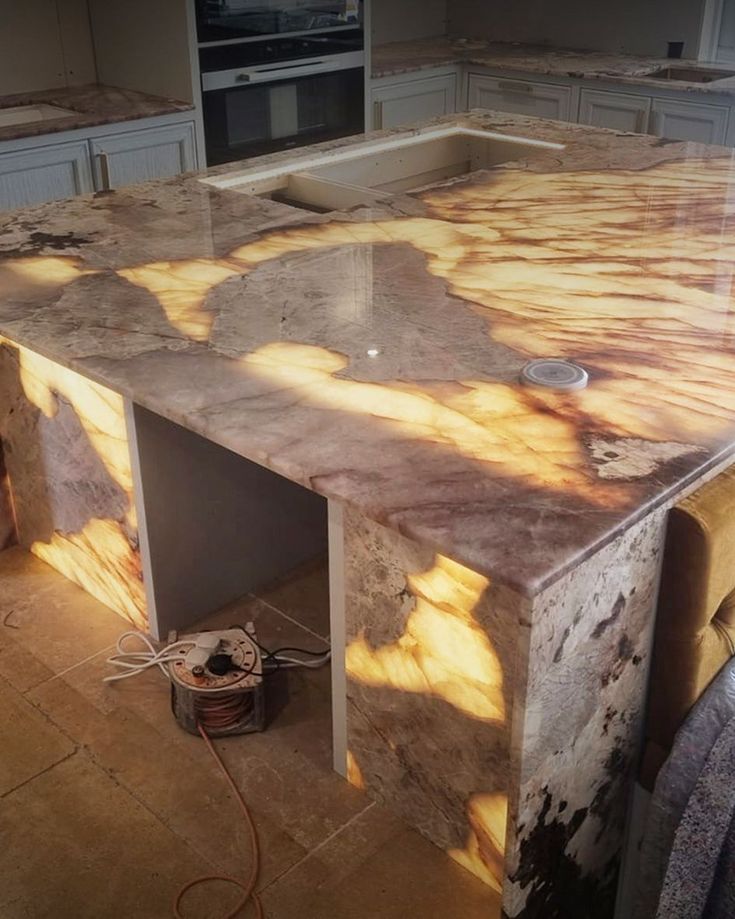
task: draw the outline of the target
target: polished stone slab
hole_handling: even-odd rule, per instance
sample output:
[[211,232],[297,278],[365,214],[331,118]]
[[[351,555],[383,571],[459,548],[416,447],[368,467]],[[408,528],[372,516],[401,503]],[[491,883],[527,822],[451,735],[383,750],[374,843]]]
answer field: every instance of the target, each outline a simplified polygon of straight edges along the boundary
[[54,89],[0,96],[0,109],[29,105],[51,105],[71,111],[71,115],[4,126],[0,127],[0,142],[4,141],[68,131],[193,110],[191,103],[151,95],[134,90],[95,84],[73,87],[63,87]]
[[438,37],[397,42],[373,46],[371,61],[373,78],[403,74],[444,66],[467,64],[490,69],[509,70],[517,73],[552,77],[567,77],[636,85],[650,90],[661,89],[708,96],[719,94],[732,95],[735,91],[735,78],[727,77],[713,82],[673,81],[649,76],[652,72],[669,67],[681,67],[689,69],[720,67],[724,70],[731,69],[726,65],[702,64],[696,60],[649,57],[603,51],[557,48],[519,43],[485,41],[481,39],[453,39]]
[[[486,114],[446,120],[564,145],[412,195],[398,195],[380,207],[319,215],[185,177],[6,215],[0,222],[0,332],[203,436],[470,567],[530,596],[545,588],[731,452],[735,444],[731,323],[733,168],[730,151],[511,116]],[[567,356],[587,368],[592,382],[582,393],[560,394],[523,389],[516,380],[525,361],[540,356]],[[292,160],[298,169],[298,154],[268,156],[259,165]]]
[[139,547],[137,513],[133,496],[133,479],[123,398],[116,393],[25,348],[0,339],[0,431],[11,489],[18,542],[137,626],[147,628],[148,616]]

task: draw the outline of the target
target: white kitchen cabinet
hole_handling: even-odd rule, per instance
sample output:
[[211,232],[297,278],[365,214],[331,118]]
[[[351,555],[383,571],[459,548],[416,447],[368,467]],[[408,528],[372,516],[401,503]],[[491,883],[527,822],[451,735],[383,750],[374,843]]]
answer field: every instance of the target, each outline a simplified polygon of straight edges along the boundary
[[388,129],[423,121],[456,111],[457,77],[455,73],[444,73],[413,79],[402,79],[376,82],[372,90],[372,109],[373,129]]
[[572,86],[566,85],[470,73],[468,81],[468,101],[470,109],[480,108],[566,121],[572,120]]
[[618,130],[626,132],[647,133],[651,108],[651,100],[649,96],[598,90],[593,90],[582,88],[580,96],[579,123]]
[[96,137],[90,139],[95,187],[101,191],[159,178],[167,178],[196,168],[194,122],[184,122],[161,127],[125,131]]
[[676,140],[700,142],[706,144],[724,144],[726,140],[729,111],[728,107],[709,104],[684,102],[673,99],[653,98],[649,132],[658,136]]
[[13,209],[74,196],[94,190],[87,140],[80,140],[12,150],[4,153],[0,152],[0,210]]

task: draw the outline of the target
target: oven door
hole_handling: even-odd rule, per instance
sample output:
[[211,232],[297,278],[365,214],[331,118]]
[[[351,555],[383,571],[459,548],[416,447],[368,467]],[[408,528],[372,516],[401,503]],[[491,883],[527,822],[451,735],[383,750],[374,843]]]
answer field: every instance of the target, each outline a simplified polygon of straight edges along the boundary
[[203,108],[208,165],[214,165],[363,132],[364,126],[364,75],[362,52],[340,55],[292,64],[203,73]]

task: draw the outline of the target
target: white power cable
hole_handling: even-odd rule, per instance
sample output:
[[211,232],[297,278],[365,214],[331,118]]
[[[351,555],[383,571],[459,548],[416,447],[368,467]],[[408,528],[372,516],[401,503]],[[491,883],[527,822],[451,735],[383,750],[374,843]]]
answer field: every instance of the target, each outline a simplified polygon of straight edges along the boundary
[[[167,663],[183,659],[180,649],[193,647],[196,643],[194,637],[177,641],[167,645],[157,651],[150,639],[142,632],[133,630],[123,633],[119,638],[116,645],[116,654],[106,659],[108,663],[122,671],[103,678],[103,682],[111,682],[129,678],[155,666],[169,679]],[[263,659],[263,666],[284,669],[302,668],[315,669],[323,666],[331,659],[331,651],[327,650],[323,654],[310,659],[297,658],[282,654],[266,652]],[[126,643],[131,639],[137,639],[145,645],[146,650],[126,650]]]
[[[168,672],[165,666],[168,662],[181,659],[181,654],[177,649],[194,646],[194,640],[183,640],[172,643],[157,651],[152,643],[144,633],[137,631],[127,631],[120,636],[116,645],[116,654],[108,658],[106,662],[123,671],[103,678],[103,682],[112,682],[134,676],[156,665],[168,679]],[[146,646],[147,650],[130,651],[125,649],[125,642],[133,638],[138,639]]]
[[276,662],[276,666],[280,669],[289,669],[297,667],[315,669],[320,667],[327,663],[331,657],[331,651],[326,651],[324,654],[311,660],[296,658],[285,655],[277,654],[269,655],[265,660],[264,665],[268,667],[271,661]]

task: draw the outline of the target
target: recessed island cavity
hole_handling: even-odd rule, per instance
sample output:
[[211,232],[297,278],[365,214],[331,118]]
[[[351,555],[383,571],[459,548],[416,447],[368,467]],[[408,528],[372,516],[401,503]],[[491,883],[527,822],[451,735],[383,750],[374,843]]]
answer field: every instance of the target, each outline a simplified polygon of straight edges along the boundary
[[[324,548],[328,535],[331,588],[335,768],[395,811],[490,885],[488,915],[530,919],[612,917],[626,811],[639,744],[666,514],[672,502],[732,462],[735,439],[735,320],[733,310],[735,171],[731,151],[479,111],[410,131],[383,133],[52,205],[0,216],[0,425],[9,500],[0,505],[0,539],[16,539],[136,624],[161,637]],[[520,384],[522,366],[536,358],[566,358],[588,373],[587,388],[563,393]]]

